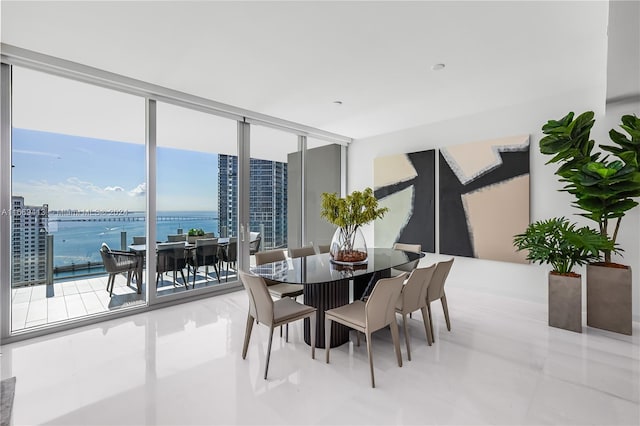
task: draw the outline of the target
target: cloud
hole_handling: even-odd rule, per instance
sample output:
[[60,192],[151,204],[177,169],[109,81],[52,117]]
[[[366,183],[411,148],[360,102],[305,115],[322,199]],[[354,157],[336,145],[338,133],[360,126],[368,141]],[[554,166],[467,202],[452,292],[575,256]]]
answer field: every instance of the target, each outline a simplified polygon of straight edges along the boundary
[[19,154],[34,155],[52,157],[57,159],[61,159],[61,156],[58,154],[47,152],[42,151],[38,151],[22,150],[16,149],[12,151],[14,154],[17,153]]
[[143,182],[138,185],[133,189],[129,191],[129,195],[133,197],[138,197],[146,195],[146,183]]
[[119,186],[108,186],[104,188],[104,191],[111,192],[123,192],[124,190],[125,189]]

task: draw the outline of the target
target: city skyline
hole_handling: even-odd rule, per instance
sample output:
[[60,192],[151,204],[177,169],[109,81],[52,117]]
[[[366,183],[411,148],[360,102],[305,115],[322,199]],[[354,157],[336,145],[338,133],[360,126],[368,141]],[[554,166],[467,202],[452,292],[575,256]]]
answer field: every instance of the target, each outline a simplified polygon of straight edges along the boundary
[[[48,204],[51,210],[101,210],[108,211],[119,210],[144,211],[146,202],[145,161],[145,145],[23,129],[14,128],[12,134],[12,194],[25,197],[29,204]],[[161,147],[157,148],[157,210],[162,211],[188,210],[193,211],[217,211],[218,199],[217,174],[218,176],[217,154]],[[197,173],[197,185],[193,183],[195,169]]]

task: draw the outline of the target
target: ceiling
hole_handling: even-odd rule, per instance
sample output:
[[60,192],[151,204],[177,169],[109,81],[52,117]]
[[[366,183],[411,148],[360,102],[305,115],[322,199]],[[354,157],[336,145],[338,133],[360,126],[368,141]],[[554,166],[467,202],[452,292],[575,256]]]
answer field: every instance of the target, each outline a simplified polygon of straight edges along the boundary
[[[67,2],[1,1],[1,35],[3,43],[58,57],[239,107],[355,138],[361,138],[580,90],[606,89],[608,1],[394,2],[310,2],[196,2],[163,1],[119,2],[78,1]],[[433,64],[445,63],[445,69],[432,71]]]

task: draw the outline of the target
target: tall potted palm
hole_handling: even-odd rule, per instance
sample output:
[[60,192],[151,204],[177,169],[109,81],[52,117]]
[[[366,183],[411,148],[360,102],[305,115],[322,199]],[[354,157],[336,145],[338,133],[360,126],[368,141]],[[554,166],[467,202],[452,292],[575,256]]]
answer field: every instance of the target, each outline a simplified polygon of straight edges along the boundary
[[549,264],[553,267],[548,276],[548,322],[549,326],[580,332],[582,331],[582,296],[581,275],[574,272],[573,267],[601,259],[600,252],[607,250],[614,250],[614,244],[609,238],[590,228],[586,227],[579,228],[564,217],[559,217],[535,222],[529,225],[525,232],[514,237],[514,244],[517,250],[528,250],[527,260],[541,264]]
[[[555,156],[548,162],[561,164],[556,172],[566,184],[563,190],[575,196],[573,205],[584,212],[580,215],[597,222],[600,234],[610,236],[614,243],[617,239],[622,219],[627,212],[638,205],[637,199],[640,195],[640,118],[630,115],[623,115],[621,127],[629,136],[613,129],[608,133],[614,144],[599,147],[613,154],[618,158],[610,159],[608,155],[602,158],[600,152],[592,153],[596,143],[590,139],[590,131],[595,121],[593,112],[589,111],[576,117],[571,113],[559,120],[551,120],[542,128],[546,136],[540,142],[541,153]],[[632,331],[631,267],[611,262],[611,250],[603,250],[604,261],[587,265],[587,325],[629,335]]]

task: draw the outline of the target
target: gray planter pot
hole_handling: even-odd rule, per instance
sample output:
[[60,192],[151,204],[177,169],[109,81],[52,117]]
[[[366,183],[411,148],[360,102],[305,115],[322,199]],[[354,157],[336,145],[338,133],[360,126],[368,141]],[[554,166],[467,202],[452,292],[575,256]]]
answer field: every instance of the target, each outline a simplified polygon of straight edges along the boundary
[[587,265],[587,325],[593,327],[628,335],[632,335],[632,272],[630,267],[620,268],[596,265]]
[[548,316],[549,326],[560,328],[580,333],[582,332],[582,288],[580,275],[576,277],[560,275],[549,273],[548,286]]

